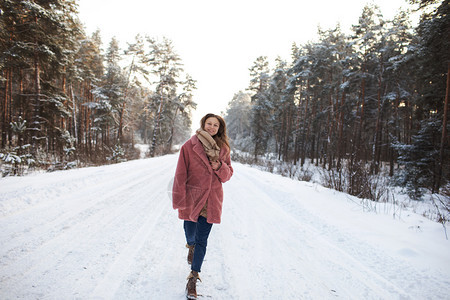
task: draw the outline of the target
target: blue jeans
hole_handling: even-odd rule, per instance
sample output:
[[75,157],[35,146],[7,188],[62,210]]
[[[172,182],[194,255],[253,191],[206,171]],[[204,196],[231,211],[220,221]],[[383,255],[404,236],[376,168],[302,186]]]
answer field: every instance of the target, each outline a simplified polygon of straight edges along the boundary
[[187,242],[188,245],[195,245],[193,260],[191,266],[191,270],[199,272],[201,271],[201,267],[206,253],[207,241],[210,232],[213,224],[208,223],[205,217],[199,216],[197,222],[188,221],[184,221],[184,229]]

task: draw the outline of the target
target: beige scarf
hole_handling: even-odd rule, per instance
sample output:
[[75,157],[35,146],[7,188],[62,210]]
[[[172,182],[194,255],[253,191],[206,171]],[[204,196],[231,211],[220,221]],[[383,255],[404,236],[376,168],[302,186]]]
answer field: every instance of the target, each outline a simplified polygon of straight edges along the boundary
[[205,151],[210,161],[217,161],[219,158],[220,149],[216,142],[213,138],[207,131],[200,129],[196,130],[196,134],[198,138],[202,144]]
[[[217,161],[219,158],[220,149],[216,142],[208,132],[201,129],[196,130],[196,135],[202,144],[205,151],[210,161]],[[207,218],[207,208],[208,202],[206,202],[200,213],[200,216]]]

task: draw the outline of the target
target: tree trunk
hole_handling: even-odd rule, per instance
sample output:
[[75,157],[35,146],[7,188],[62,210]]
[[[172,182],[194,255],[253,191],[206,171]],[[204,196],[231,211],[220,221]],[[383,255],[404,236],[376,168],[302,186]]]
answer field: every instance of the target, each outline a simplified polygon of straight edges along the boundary
[[[296,126],[294,138],[294,164],[296,164],[300,157],[300,150],[299,152],[300,144],[299,146],[300,138],[300,128],[301,108],[301,100],[299,97],[299,102],[296,111]],[[295,103],[295,98],[294,99],[294,105]],[[294,96],[295,97],[295,93]]]
[[[62,92],[65,97],[66,100],[63,101],[63,106],[68,110],[67,90],[67,85],[66,70],[66,66],[64,66],[62,77],[62,84],[61,82],[62,88]],[[60,117],[60,126],[62,130],[67,130],[67,119],[64,115],[63,117]]]
[[343,136],[343,126],[344,118],[343,120],[344,110],[345,97],[346,95],[344,90],[342,93],[341,99],[341,103],[339,113],[339,120],[338,131],[339,129],[338,138],[338,155],[337,166],[338,172],[341,168],[341,160],[344,154],[344,148],[343,150],[344,145]]
[[362,144],[362,133],[364,125],[364,116],[365,110],[364,112],[365,106],[365,78],[363,78],[361,82],[361,101],[359,125],[357,132],[358,132],[356,140],[355,139],[357,159],[362,160],[364,156]]
[[174,129],[175,126],[174,126],[176,119],[176,118],[177,115],[179,110],[178,106],[175,110],[175,112],[171,122],[170,132],[170,136],[166,144],[166,152],[169,153],[171,152],[173,143]]
[[122,107],[120,111],[119,125],[117,137],[117,140],[119,144],[122,144],[123,130],[123,118],[125,110],[126,105],[125,98],[123,104],[122,102]]
[[[33,113],[32,144],[34,153],[36,154],[38,150],[38,134],[40,131],[40,96],[41,92],[40,77],[40,67],[38,54],[37,47],[37,42],[35,43],[34,58],[34,83],[35,91],[34,106]],[[37,23],[37,17],[36,20]]]
[[[86,151],[89,157],[93,156],[92,155],[91,133],[90,118],[91,118],[90,109],[88,106],[85,109],[85,135]],[[85,96],[86,102],[90,102],[90,92],[89,90],[90,84],[88,81],[85,86],[84,92]]]
[[[333,95],[330,90],[328,97],[329,97],[329,106],[327,118],[327,140],[325,144],[325,148],[326,158],[328,162],[328,170],[331,170],[334,164],[333,159],[334,161],[335,142],[334,138],[335,124],[334,119],[335,121],[335,115],[336,109],[335,104],[333,100]],[[331,86],[333,79],[333,75],[330,71],[329,78],[329,83]]]
[[9,74],[8,70],[4,70],[5,78],[5,84],[3,96],[2,110],[1,113],[2,117],[1,132],[1,147],[3,150],[6,146],[7,136],[7,131],[8,123],[7,119],[8,105],[8,87],[10,83],[11,78],[9,78]]
[[132,71],[134,67],[135,55],[133,55],[132,61],[130,67],[130,69],[128,74],[127,83],[124,93],[124,97],[121,110],[120,112],[119,125],[117,139],[120,144],[122,144],[123,130],[123,121],[125,110],[127,97],[129,88],[130,80],[132,73]]
[[152,142],[150,150],[150,156],[153,157],[154,157],[155,153],[156,143],[156,138],[157,132],[159,128],[160,122],[160,118],[163,106],[163,95],[161,91],[161,95],[160,102],[158,110],[158,114],[155,120],[155,123],[152,136]]
[[284,143],[283,160],[286,161],[288,160],[289,156],[289,138],[291,130],[290,131],[291,123],[291,117],[290,106],[288,106],[287,111],[285,114],[286,116],[284,131],[283,130]]
[[372,159],[373,159],[372,166],[372,171],[376,174],[378,174],[379,170],[380,157],[381,151],[380,147],[381,147],[380,143],[381,137],[381,101],[382,77],[380,72],[378,79],[377,104],[377,112],[376,127],[375,132],[374,151]]
[[[304,113],[304,117],[305,121],[303,123],[302,147],[301,152],[301,166],[303,166],[305,162],[306,156],[307,147],[306,147],[308,136],[309,138],[310,132],[310,120],[311,120],[313,116],[309,115],[308,113],[310,98],[309,96],[310,90],[309,78],[307,81],[307,88],[306,86],[307,91],[305,107]],[[314,157],[314,137],[313,140],[310,144],[311,144],[311,158],[313,161]],[[313,111],[312,114],[314,115],[315,114],[315,110],[313,107]]]
[[447,123],[448,107],[448,103],[450,95],[450,62],[448,62],[447,80],[446,93],[444,105],[444,112],[442,128],[442,132],[440,148],[439,161],[439,166],[437,180],[435,188],[436,193],[437,192],[439,191],[442,179],[443,167],[444,163],[445,145],[448,137],[447,136]]
[[73,86],[71,83],[70,88],[70,92],[72,103],[73,124],[73,131],[72,133],[75,139],[75,145],[79,144],[78,143],[78,139],[77,120],[77,108],[74,94],[73,90]]

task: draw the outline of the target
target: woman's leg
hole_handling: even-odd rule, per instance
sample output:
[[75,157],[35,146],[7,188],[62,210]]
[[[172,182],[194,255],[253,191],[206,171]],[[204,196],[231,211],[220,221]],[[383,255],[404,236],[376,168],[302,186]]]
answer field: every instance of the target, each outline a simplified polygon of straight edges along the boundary
[[186,239],[187,244],[190,246],[194,245],[195,243],[195,239],[197,223],[196,222],[188,221],[184,221],[184,228]]
[[206,253],[207,241],[210,232],[213,224],[207,223],[206,218],[200,216],[195,224],[196,224],[195,237],[195,249],[192,263],[191,270],[198,272],[200,272],[203,261]]

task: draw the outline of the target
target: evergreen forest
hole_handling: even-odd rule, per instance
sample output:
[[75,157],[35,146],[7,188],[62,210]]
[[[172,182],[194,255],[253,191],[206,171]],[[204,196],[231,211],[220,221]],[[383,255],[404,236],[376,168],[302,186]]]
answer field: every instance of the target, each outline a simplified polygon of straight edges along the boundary
[[[401,11],[391,20],[385,20],[376,5],[366,5],[354,26],[345,34],[340,27],[324,30],[319,28],[317,41],[292,46],[292,58],[289,63],[281,59],[271,62],[264,56],[257,57],[249,69],[251,79],[247,90],[238,92],[230,102],[226,118],[230,137],[236,150],[251,153],[253,164],[270,153],[276,160],[303,167],[306,161],[327,170],[328,184],[332,188],[368,199],[377,199],[375,187],[371,186],[370,176],[381,174],[391,178],[390,182],[405,188],[413,199],[420,199],[425,191],[449,195],[450,161],[448,127],[448,112],[450,57],[450,1],[410,0],[410,8],[421,15],[420,21],[416,27],[411,26],[410,11]],[[235,154],[235,159],[243,158]]]
[[32,0],[28,1],[2,0],[0,4],[0,86],[1,118],[0,159],[3,175],[20,175],[31,169],[52,170],[103,164],[137,158],[138,152],[134,146],[136,138],[149,146],[148,156],[162,155],[171,152],[172,144],[182,142],[190,135],[191,113],[196,106],[192,95],[196,82],[183,69],[183,62],[176,52],[172,41],[165,38],[158,40],[148,36],[137,35],[125,50],[121,50],[115,37],[103,49],[100,31],[87,36],[78,18],[76,0]]

